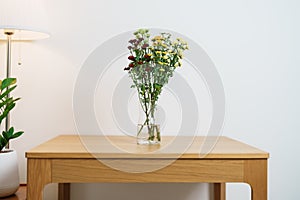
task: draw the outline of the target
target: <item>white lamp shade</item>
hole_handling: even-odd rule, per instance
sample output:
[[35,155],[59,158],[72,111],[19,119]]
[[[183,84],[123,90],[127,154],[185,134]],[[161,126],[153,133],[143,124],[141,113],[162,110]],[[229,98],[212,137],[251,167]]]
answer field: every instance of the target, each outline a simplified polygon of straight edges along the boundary
[[11,37],[12,40],[32,40],[43,39],[49,37],[47,29],[46,17],[44,9],[42,3],[44,1],[38,0],[0,0],[0,40],[6,40],[8,35],[4,35],[6,31],[11,31],[14,33]]
[[39,32],[30,30],[20,29],[15,29],[8,27],[3,27],[5,28],[0,27],[0,40],[5,40],[7,39],[7,35],[4,33],[7,31],[13,31],[12,40],[23,40],[21,41],[28,40],[33,40],[44,39],[49,37],[49,34],[43,32]]

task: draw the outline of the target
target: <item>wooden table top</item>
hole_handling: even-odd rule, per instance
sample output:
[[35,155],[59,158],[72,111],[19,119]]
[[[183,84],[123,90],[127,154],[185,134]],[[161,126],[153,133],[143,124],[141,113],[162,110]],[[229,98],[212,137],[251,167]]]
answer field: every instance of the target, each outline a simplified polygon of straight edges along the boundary
[[270,155],[266,152],[246,144],[224,136],[216,137],[212,137],[198,136],[194,137],[190,136],[180,136],[176,137],[172,136],[164,136],[160,145],[137,145],[135,137],[123,136],[90,136],[68,135],[60,135],[26,152],[26,158],[72,158],[76,159],[83,158],[126,158],[158,158],[171,159],[175,158],[186,159],[254,159],[261,158],[266,159]]

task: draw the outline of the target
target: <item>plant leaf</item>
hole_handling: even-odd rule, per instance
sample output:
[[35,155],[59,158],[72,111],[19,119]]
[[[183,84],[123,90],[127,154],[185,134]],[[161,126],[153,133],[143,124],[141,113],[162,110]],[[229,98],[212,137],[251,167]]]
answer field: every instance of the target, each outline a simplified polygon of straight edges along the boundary
[[7,144],[7,140],[0,135],[0,152]]
[[1,90],[2,90],[10,86],[11,85],[12,85],[16,83],[16,78],[7,78],[3,80],[1,86]]
[[3,131],[2,134],[4,139],[8,141],[10,136],[9,137],[9,133],[5,131]]
[[12,136],[14,132],[14,128],[12,126],[8,131],[9,135]]
[[12,100],[12,98],[9,98],[0,103],[0,108],[1,108],[6,105],[10,103]]
[[16,138],[20,136],[25,132],[21,131],[20,131],[15,133],[11,136],[10,140],[11,139],[12,139]]
[[17,86],[16,85],[8,89],[3,93],[0,95],[0,99],[2,99],[2,98],[7,96],[7,94],[8,94],[16,88]]
[[0,125],[2,122],[2,120],[6,118],[11,109],[13,109],[15,107],[15,103],[10,103],[12,104],[7,105],[4,110],[4,111],[0,116]]

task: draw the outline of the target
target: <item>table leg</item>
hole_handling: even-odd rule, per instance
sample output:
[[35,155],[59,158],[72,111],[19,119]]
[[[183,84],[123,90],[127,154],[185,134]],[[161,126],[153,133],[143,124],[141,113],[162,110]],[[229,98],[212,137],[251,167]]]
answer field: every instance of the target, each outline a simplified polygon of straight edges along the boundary
[[214,183],[214,200],[226,200],[226,184],[224,183]]
[[70,200],[70,183],[59,183],[58,186],[58,200]]
[[28,159],[27,162],[27,200],[42,200],[43,198],[43,190],[45,185],[51,182],[51,161],[48,159]]
[[258,160],[249,160],[245,161],[244,177],[246,182],[251,186],[251,200],[267,200],[268,197],[267,192],[268,194],[267,187],[267,160],[265,159],[262,159]]

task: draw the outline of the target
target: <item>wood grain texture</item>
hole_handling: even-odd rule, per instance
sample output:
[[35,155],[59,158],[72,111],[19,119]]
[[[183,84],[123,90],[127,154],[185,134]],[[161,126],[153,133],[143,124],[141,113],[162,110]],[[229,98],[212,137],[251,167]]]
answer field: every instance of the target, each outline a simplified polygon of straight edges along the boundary
[[[113,169],[107,166],[95,159],[53,159],[52,176],[53,174],[52,182],[68,182],[72,183],[79,182],[114,182],[121,183],[166,182],[205,182],[209,183],[222,182],[239,182],[243,181],[244,173],[243,175],[244,168],[243,161],[233,160],[177,160],[170,165],[157,171],[146,173],[128,173]],[[129,167],[135,164],[140,161],[141,167],[145,162],[146,166],[150,163],[143,160],[121,160],[123,164]],[[157,162],[162,162],[159,160],[150,160],[153,165]],[[121,169],[125,169],[123,165]]]
[[78,135],[61,135],[27,152],[26,153],[26,157],[31,158],[100,158],[188,158],[197,159],[201,157],[205,159],[250,158],[268,158],[269,154],[268,153],[248,145],[226,137],[204,137],[200,136],[196,137],[183,136],[177,137],[167,136],[163,137],[161,145],[137,145],[135,138],[123,136],[83,136],[79,137]]
[[96,182],[119,183],[151,183],[166,182],[195,183],[200,182],[215,183],[215,199],[220,200],[225,200],[225,182],[245,182],[250,184],[252,192],[252,200],[267,200],[267,160],[270,155],[266,152],[238,141],[225,137],[163,137],[163,141],[161,145],[137,145],[135,139],[131,137],[119,136],[87,136],[81,137],[74,135],[62,135],[42,144],[26,153],[28,170],[28,175],[27,200],[41,200],[44,186],[49,183],[60,183],[61,199],[69,198],[69,189],[67,183],[91,183]]
[[214,183],[214,200],[226,200],[226,183]]
[[42,200],[43,198],[43,192],[44,186],[52,181],[51,176],[51,160],[49,159],[28,159],[27,162],[27,199],[30,200]]
[[266,200],[268,199],[267,178],[268,177],[267,172],[268,174],[267,165],[267,160],[265,159],[262,159],[258,160],[247,160],[245,161],[244,176],[244,182],[248,183],[250,185],[251,189],[251,200]]

